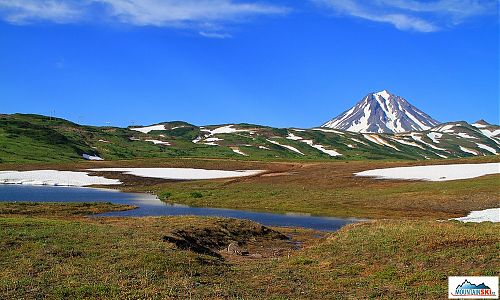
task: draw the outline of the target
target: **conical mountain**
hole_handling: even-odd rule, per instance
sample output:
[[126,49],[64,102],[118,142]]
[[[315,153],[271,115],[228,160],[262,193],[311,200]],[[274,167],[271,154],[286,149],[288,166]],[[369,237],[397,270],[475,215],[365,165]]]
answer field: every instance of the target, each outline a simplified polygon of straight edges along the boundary
[[367,95],[353,107],[331,120],[320,126],[324,127],[355,132],[378,133],[396,133],[412,131],[420,131],[429,129],[434,126],[440,123],[408,102],[407,100],[399,96],[392,94],[386,90],[374,93],[371,93]]

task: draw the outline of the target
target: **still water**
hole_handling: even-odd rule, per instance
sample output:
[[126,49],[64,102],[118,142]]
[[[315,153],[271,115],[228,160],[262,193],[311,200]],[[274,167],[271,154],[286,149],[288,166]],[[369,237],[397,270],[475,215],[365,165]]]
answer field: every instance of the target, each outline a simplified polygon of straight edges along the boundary
[[153,195],[137,193],[126,193],[115,190],[71,187],[37,186],[15,185],[0,185],[0,202],[12,202],[16,201],[31,202],[110,202],[116,204],[136,205],[138,208],[133,210],[100,214],[99,216],[130,217],[157,216],[193,215],[200,216],[210,216],[234,218],[251,220],[269,226],[281,226],[300,227],[326,231],[335,231],[348,224],[360,221],[355,219],[346,219],[330,217],[319,217],[300,214],[278,214],[257,212],[229,209],[225,209],[198,207],[192,207],[174,204],[168,204],[163,202]]

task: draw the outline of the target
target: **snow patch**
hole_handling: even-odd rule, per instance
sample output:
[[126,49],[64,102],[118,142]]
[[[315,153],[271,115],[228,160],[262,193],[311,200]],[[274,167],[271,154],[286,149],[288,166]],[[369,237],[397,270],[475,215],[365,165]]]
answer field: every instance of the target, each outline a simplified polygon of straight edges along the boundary
[[475,178],[480,176],[492,174],[500,174],[500,163],[485,163],[481,164],[460,164],[438,165],[403,167],[369,170],[357,173],[354,175],[361,176],[375,177],[378,179],[389,179],[412,180],[444,181]]
[[466,133],[460,132],[461,133],[457,133],[455,134],[463,138],[470,139],[479,139],[476,137],[471,136]]
[[479,148],[486,150],[496,155],[497,153],[497,151],[493,148],[489,146],[483,144],[477,143],[476,143]]
[[314,144],[312,140],[304,140],[300,141],[303,142],[316,149],[320,150],[320,151],[329,155],[333,157],[339,156],[343,155],[334,150],[326,149],[324,148],[325,146],[318,144]]
[[240,155],[247,156],[248,156],[246,153],[242,152],[239,148],[235,147],[233,147],[235,148],[231,147],[232,151]]
[[365,132],[369,126],[369,118],[371,114],[371,109],[370,105],[366,105],[364,108],[363,112],[363,116],[359,119],[359,123],[351,125],[347,130],[347,131],[358,132]]
[[144,141],[149,142],[151,142],[156,145],[167,145],[167,146],[171,144],[168,142],[162,141],[160,140],[148,139]]
[[388,100],[391,95],[389,94],[387,90],[383,90],[383,91],[378,92],[373,95],[375,95],[380,96],[386,100]]
[[288,136],[285,138],[292,140],[302,140],[303,138],[299,136],[297,136],[292,133],[288,132]]
[[0,184],[14,184],[37,185],[66,186],[78,186],[101,185],[113,185],[122,184],[118,179],[109,179],[98,176],[89,176],[87,172],[62,171],[54,170],[36,170],[32,171],[0,171]]
[[436,150],[445,151],[446,151],[446,149],[440,148],[434,145],[424,141],[422,137],[422,136],[418,135],[420,134],[415,133],[411,133],[411,137],[416,141],[426,145]]
[[280,146],[297,153],[301,155],[305,155],[303,153],[294,147],[292,146],[281,144],[278,142],[268,139],[267,140],[267,141],[273,144]]
[[363,134],[364,137],[368,140],[377,144],[385,146],[390,147],[398,151],[400,151],[397,147],[391,144],[390,144],[379,136],[374,134]]
[[453,133],[455,132],[451,129],[456,125],[454,124],[445,124],[447,125],[442,125],[435,128],[434,130],[441,132],[448,133]]
[[363,144],[367,146],[368,146],[368,144],[360,140],[355,138],[351,138],[352,141]]
[[460,145],[460,150],[463,152],[469,153],[477,156],[478,154],[477,152],[471,149],[461,146]]
[[200,136],[191,141],[195,144],[197,144],[200,140],[201,142],[202,137]]
[[305,143],[314,148],[333,157],[338,156],[340,156],[343,155],[334,150],[325,149],[325,146],[318,144],[314,144],[313,140],[304,140],[302,137],[294,135],[294,134],[289,132],[287,137],[285,138],[292,140],[299,141]]
[[90,169],[91,171],[106,172],[119,172],[140,177],[158,178],[162,179],[183,180],[217,179],[222,178],[242,177],[255,175],[264,171],[262,170],[239,170],[235,171],[217,170],[198,169],[188,168],[101,168],[97,169]]
[[471,124],[471,125],[477,128],[484,128],[488,126],[488,125],[478,123],[475,123]]
[[223,139],[216,137],[210,137],[212,138],[207,138],[203,141],[207,142],[210,142],[223,141]]
[[446,156],[435,152],[431,152],[434,154],[442,158],[446,158],[445,159],[449,157]]
[[235,125],[227,125],[225,126],[219,127],[215,129],[211,130],[207,129],[203,129],[201,130],[209,133],[209,135],[221,134],[224,134],[240,132],[251,132],[251,130],[243,129],[239,129],[232,127]]
[[430,129],[430,127],[426,125],[419,121],[419,119],[407,111],[404,111],[406,115],[407,116],[421,128],[421,130],[425,130]]
[[432,140],[432,142],[437,144],[440,143],[438,139],[439,139],[443,136],[441,135],[443,134],[435,132],[431,132],[426,135]]
[[87,160],[98,161],[103,161],[104,159],[98,156],[86,154],[82,154],[82,157]]
[[480,130],[483,134],[484,135],[490,138],[498,136],[500,133],[500,129],[494,130],[482,129]]
[[[203,139],[206,138],[210,138],[210,136],[217,134],[226,134],[240,132],[249,132],[250,134],[254,134],[254,132],[250,130],[244,129],[239,129],[232,127],[235,126],[231,124],[231,125],[222,126],[214,129],[212,130],[201,127],[200,128],[201,132],[206,132],[204,135],[200,136],[193,140],[191,141],[195,144],[199,142]],[[210,144],[210,141],[209,143],[206,144]]]
[[492,209],[487,209],[479,211],[471,211],[466,217],[454,218],[449,220],[456,220],[462,222],[468,223],[469,222],[475,223],[484,222],[491,222],[496,223],[500,222],[500,208],[490,208]]
[[147,134],[151,131],[157,131],[166,130],[165,125],[151,125],[153,126],[142,127],[130,128],[130,130],[138,131],[143,133]]
[[400,139],[392,138],[393,140],[402,144],[408,145],[410,146],[417,147],[421,149],[423,149],[425,148],[420,145],[414,142],[407,141],[403,139]]

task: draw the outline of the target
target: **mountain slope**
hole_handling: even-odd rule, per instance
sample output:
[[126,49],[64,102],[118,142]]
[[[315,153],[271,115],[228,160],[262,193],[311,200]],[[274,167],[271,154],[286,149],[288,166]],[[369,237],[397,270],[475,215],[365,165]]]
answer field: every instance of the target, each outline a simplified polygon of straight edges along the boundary
[[335,118],[325,123],[320,127],[339,129],[353,132],[374,133],[399,133],[403,132],[427,130],[440,123],[409,103],[408,101],[401,97],[391,94],[386,90],[375,93],[372,93],[367,95],[353,107]]
[[127,128],[84,126],[61,119],[32,115],[0,115],[0,163],[14,162],[70,161],[83,160],[83,154],[95,155],[107,160],[143,158],[181,157],[228,158],[267,160],[287,159],[312,160],[324,159],[329,160],[402,159],[417,160],[492,155],[500,154],[500,126],[480,123],[470,125],[465,122],[453,122],[441,124],[425,131],[390,134],[382,133],[359,133],[326,128],[301,129],[297,128],[277,128],[248,124],[230,124],[203,126],[197,126],[183,122],[165,122],[143,127],[131,127]]

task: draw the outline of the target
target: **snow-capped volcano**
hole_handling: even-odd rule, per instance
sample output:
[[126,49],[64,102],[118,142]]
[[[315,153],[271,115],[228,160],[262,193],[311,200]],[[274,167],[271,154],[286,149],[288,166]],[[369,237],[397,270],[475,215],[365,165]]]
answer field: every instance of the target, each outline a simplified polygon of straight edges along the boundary
[[429,129],[440,123],[412,105],[403,98],[392,94],[385,90],[375,93],[371,93],[367,95],[353,107],[335,118],[325,123],[320,127],[324,127],[355,132],[378,133],[396,133],[412,131],[420,131]]

